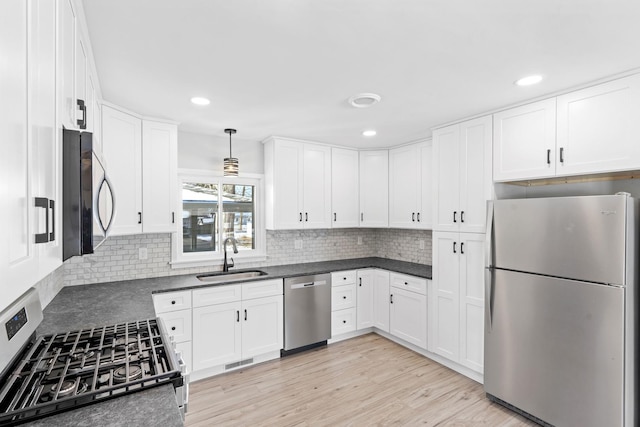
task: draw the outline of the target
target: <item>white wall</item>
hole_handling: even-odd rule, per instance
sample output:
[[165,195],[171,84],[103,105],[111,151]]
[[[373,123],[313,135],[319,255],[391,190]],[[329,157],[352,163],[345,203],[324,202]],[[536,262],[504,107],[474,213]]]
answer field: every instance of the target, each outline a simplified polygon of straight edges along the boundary
[[[178,131],[178,167],[193,169],[217,169],[222,173],[224,158],[229,156],[229,139],[227,134],[214,136]],[[232,138],[232,155],[239,159],[240,174],[247,173],[264,174],[264,151],[262,142],[244,140],[239,136],[240,130]]]

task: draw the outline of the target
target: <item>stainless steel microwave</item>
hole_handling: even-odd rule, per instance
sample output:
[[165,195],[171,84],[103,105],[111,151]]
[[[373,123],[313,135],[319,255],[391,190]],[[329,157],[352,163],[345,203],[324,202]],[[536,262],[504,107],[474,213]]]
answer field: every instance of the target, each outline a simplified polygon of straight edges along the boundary
[[91,133],[64,129],[63,135],[63,260],[80,255],[90,254],[104,242],[108,235],[116,213],[113,187],[109,179],[102,162],[93,150],[93,139]]

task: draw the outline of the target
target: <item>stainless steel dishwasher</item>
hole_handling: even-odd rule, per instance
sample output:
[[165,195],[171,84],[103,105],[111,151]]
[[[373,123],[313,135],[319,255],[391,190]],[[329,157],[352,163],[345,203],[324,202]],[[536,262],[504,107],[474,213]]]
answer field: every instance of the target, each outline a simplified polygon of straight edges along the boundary
[[331,338],[331,274],[321,274],[310,276],[303,276],[284,279],[284,347],[283,354],[294,352],[325,344],[327,340]]

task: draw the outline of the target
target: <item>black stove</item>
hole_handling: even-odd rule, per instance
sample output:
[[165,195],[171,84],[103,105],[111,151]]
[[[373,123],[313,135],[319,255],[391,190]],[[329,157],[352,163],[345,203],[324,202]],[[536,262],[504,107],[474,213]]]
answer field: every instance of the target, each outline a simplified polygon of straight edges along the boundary
[[183,379],[178,359],[166,333],[156,319],[150,319],[43,336],[31,340],[6,372],[1,384],[0,395],[0,425],[12,425],[141,390],[145,388],[170,383],[177,389],[183,386]]

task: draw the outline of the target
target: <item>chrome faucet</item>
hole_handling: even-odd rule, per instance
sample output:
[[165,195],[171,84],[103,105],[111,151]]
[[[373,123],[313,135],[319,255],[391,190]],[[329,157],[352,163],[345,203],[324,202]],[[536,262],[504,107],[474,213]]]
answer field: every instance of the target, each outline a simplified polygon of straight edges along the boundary
[[234,237],[229,237],[224,240],[223,244],[224,254],[223,272],[228,272],[230,267],[234,267],[234,262],[233,258],[230,258],[231,262],[231,264],[230,265],[227,261],[227,242],[231,242],[233,247],[233,251],[236,255],[238,252],[237,245],[237,241]]

